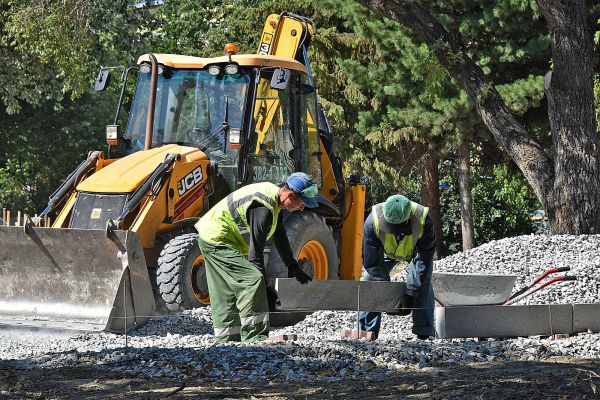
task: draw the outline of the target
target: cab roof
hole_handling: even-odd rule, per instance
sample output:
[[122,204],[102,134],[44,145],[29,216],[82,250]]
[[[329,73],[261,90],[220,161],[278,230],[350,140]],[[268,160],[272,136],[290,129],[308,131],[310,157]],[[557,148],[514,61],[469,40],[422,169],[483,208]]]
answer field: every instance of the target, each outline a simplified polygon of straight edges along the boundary
[[[288,57],[269,55],[268,56],[255,54],[240,54],[231,56],[231,60],[241,66],[260,67],[280,67],[299,71],[307,73],[306,67],[298,61]],[[159,64],[175,68],[201,69],[208,65],[214,64],[225,63],[229,62],[229,56],[223,56],[211,58],[206,58],[182,55],[170,54],[154,54]],[[150,61],[147,53],[139,57],[137,64]]]

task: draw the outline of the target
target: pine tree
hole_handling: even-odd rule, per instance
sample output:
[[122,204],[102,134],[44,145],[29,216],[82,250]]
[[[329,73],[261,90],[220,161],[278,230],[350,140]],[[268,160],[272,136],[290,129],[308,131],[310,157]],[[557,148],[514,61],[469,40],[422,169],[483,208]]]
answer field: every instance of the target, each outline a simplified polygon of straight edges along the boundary
[[[549,119],[552,135],[552,146],[544,149],[545,140],[540,140],[511,113],[491,78],[469,53],[468,43],[461,31],[456,32],[440,23],[444,16],[436,16],[434,7],[425,8],[412,1],[385,2],[360,0],[368,7],[382,16],[395,19],[411,30],[418,39],[427,44],[452,78],[469,94],[484,122],[501,146],[520,168],[547,212],[554,233],[597,233],[600,229],[600,217],[596,211],[600,201],[600,185],[598,143],[593,90],[593,58],[592,35],[597,29],[588,18],[598,8],[597,4],[589,9],[583,0],[566,3],[538,0],[538,7],[528,3],[522,6],[543,15],[551,40],[553,60],[553,73],[546,86],[549,106]],[[528,83],[541,82],[540,77],[533,76]],[[505,23],[510,22],[501,14],[497,20]],[[528,88],[525,80],[519,88]]]

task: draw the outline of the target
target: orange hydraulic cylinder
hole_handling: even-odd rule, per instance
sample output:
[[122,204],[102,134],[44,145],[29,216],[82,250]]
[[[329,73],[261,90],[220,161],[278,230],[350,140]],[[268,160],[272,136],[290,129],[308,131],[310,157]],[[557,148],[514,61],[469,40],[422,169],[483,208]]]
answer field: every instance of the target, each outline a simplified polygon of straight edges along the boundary
[[353,186],[346,186],[346,198],[347,200],[345,220],[342,229],[342,250],[340,272],[340,278],[344,280],[359,280],[362,272],[362,253],[363,231],[366,191],[365,190],[365,185],[361,184]]

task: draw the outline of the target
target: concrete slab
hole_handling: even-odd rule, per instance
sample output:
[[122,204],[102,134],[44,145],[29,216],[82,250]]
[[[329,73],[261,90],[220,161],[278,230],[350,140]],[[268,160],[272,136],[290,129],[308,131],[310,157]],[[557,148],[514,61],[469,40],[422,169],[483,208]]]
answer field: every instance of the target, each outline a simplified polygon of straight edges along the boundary
[[549,305],[499,306],[474,306],[436,307],[435,314],[436,337],[441,338],[496,337],[523,337],[539,335],[569,334],[573,332],[573,307],[569,304],[553,304]]
[[572,336],[569,334],[556,334],[551,337],[555,340],[566,340],[570,338]]
[[585,332],[589,330],[593,332],[600,332],[600,303],[591,303],[589,304],[573,304],[573,327],[574,333]]
[[363,311],[393,311],[399,300],[405,292],[406,286],[405,282],[371,282],[349,281],[312,281],[307,284],[300,284],[296,279],[278,278],[275,285],[281,303],[280,310],[314,311],[319,310],[352,311],[359,309]]

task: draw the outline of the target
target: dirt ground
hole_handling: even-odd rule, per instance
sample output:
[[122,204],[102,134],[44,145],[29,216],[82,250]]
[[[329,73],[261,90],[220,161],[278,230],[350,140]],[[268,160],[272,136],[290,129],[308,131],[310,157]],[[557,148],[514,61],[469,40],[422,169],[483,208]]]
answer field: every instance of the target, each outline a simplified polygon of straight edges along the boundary
[[7,361],[0,361],[0,399],[163,399],[181,399],[189,397],[211,399],[367,399],[373,398],[392,399],[421,399],[425,398],[446,399],[593,399],[600,398],[600,360],[576,360],[565,358],[556,358],[545,362],[520,362],[484,363],[456,366],[447,366],[421,370],[399,372],[386,381],[376,382],[366,380],[334,383],[318,383],[306,382],[261,384],[253,383],[232,383],[193,379],[183,382],[164,379],[153,379],[85,368],[40,369],[26,370],[15,369],[14,364]]

